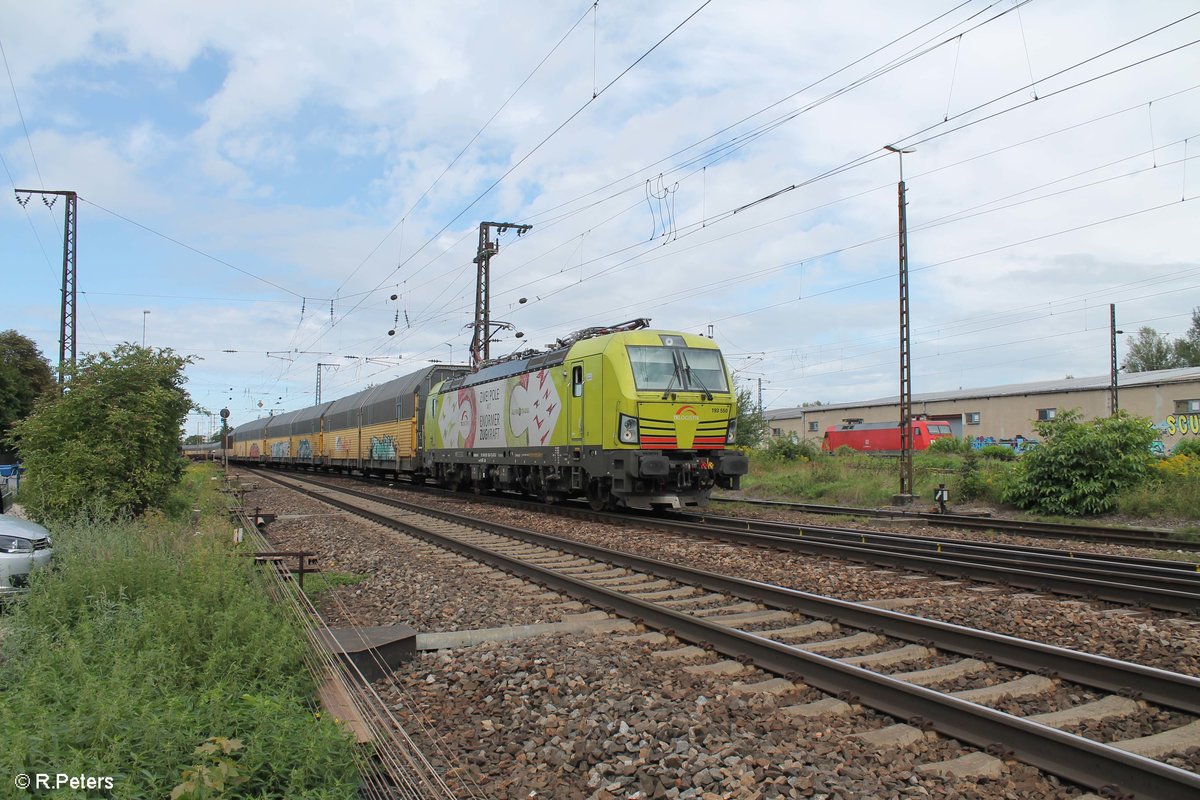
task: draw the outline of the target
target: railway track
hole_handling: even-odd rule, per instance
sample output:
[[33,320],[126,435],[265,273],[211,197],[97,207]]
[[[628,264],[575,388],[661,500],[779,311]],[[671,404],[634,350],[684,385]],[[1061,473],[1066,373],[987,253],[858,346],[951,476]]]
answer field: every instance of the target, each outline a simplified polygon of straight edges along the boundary
[[[675,532],[681,535],[845,559],[857,563],[930,573],[949,578],[973,580],[1029,590],[1188,614],[1200,612],[1200,564],[1166,559],[1105,555],[1068,550],[979,541],[970,541],[899,533],[744,518],[694,512],[660,514],[593,511],[581,502],[551,505],[500,495],[487,495],[485,501],[516,508],[614,524]],[[420,487],[423,491],[443,492],[429,487]],[[472,497],[454,492],[453,497]]]
[[487,497],[487,501],[535,511],[629,526],[637,526],[753,546],[764,546],[849,560],[854,562],[931,573],[946,577],[974,580],[1031,590],[1181,613],[1200,612],[1200,566],[1192,562],[1094,554],[1076,551],[922,536],[901,533],[734,518],[723,515],[698,513],[638,514],[593,511],[582,504],[549,505],[506,497]]
[[717,504],[736,504],[776,507],[813,514],[849,516],[890,519],[917,519],[933,526],[1001,532],[1017,535],[1043,538],[1074,539],[1083,541],[1194,552],[1200,552],[1200,541],[1172,537],[1169,531],[1160,529],[1081,525],[1066,523],[1059,523],[894,509],[862,508],[770,500],[721,498],[714,496],[710,501]]
[[[1103,744],[1059,730],[1082,720],[1133,714],[1146,703],[1192,715],[1200,713],[1200,679],[769,585],[729,577],[413,505],[353,489],[322,483],[264,476],[356,514],[629,617],[717,651],[732,660],[703,668],[731,673],[743,672],[745,663],[842,697],[847,710],[855,702],[911,722],[909,730],[890,731],[888,735],[920,735],[925,726],[965,743],[1013,756],[1048,772],[1095,789],[1120,787],[1143,798],[1194,797],[1200,789],[1200,776],[1152,758],[1200,744],[1200,723],[1195,720],[1133,741]],[[1054,690],[1059,680],[1088,687],[1099,698],[1078,707],[1027,719],[987,707],[1001,697],[1019,699]],[[988,672],[1011,678],[989,688],[944,693],[932,687]],[[795,714],[832,713],[838,701],[828,697],[817,710],[797,708]],[[935,666],[889,674],[880,670],[932,662]]]
[[1190,562],[1090,554],[1082,552],[851,529],[775,522],[691,513],[672,515],[666,526],[678,532],[752,545],[766,545],[877,565],[930,572],[943,576],[984,581],[1041,591],[1184,613],[1200,611],[1200,572],[1197,564]]

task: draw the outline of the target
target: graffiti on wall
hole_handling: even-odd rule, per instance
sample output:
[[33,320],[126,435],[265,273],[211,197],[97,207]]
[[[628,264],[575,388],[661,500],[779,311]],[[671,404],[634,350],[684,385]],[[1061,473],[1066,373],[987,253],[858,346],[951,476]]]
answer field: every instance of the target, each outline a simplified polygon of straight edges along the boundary
[[971,440],[970,444],[972,448],[977,450],[987,446],[998,446],[1007,447],[1019,454],[1023,453],[1037,446],[1039,441],[1026,438],[1020,434],[1012,438],[1005,438],[997,439],[991,436],[978,436]]
[[290,440],[284,440],[284,441],[272,443],[271,448],[271,456],[274,458],[285,458],[290,456]]
[[312,445],[308,439],[300,439],[298,443],[297,454],[297,458],[308,459],[312,459]]
[[373,460],[394,460],[396,457],[396,448],[395,443],[391,435],[385,435],[381,437],[372,436],[370,444],[370,454],[369,458]]

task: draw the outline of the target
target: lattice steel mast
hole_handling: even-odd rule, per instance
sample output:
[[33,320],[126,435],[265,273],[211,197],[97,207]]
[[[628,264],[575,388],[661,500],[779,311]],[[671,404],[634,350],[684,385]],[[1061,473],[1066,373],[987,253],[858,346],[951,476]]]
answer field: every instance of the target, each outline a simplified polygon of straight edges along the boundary
[[33,194],[41,195],[48,208],[53,206],[54,200],[48,200],[47,196],[65,196],[63,260],[61,299],[59,368],[58,375],[61,393],[64,389],[68,362],[72,371],[76,361],[76,293],[77,201],[77,193],[73,191],[62,191],[15,189],[18,201],[24,207]]
[[906,186],[903,177],[903,154],[914,152],[889,145],[885,149],[898,154],[900,162],[900,180],[898,184],[898,236],[900,335],[900,417],[899,421],[901,436],[900,473],[900,490],[894,500],[897,504],[906,505],[911,503],[913,498],[913,446],[911,388],[911,351],[906,198]]
[[499,242],[491,240],[491,229],[497,229],[497,235],[505,233],[509,228],[516,230],[519,236],[531,229],[532,225],[523,225],[485,221],[480,223],[478,251],[474,261],[477,265],[477,283],[475,309],[475,314],[470,352],[472,366],[476,368],[483,362],[490,359],[491,322],[490,317],[490,259],[499,251]]

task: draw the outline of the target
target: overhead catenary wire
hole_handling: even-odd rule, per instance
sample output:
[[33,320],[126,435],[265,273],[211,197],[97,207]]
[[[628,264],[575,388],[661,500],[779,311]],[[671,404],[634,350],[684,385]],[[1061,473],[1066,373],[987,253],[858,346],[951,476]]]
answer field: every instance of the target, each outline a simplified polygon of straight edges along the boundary
[[[372,291],[376,290],[389,280],[406,264],[489,194],[504,180],[521,166],[609,89],[713,1],[705,0],[701,5],[603,87],[541,140],[440,228],[434,235],[430,237],[412,254],[388,274]],[[352,313],[361,303],[361,301],[345,313]],[[326,335],[324,331],[317,336],[317,340]]]
[[[420,334],[423,335],[437,325],[443,325],[445,324],[444,320],[446,319],[445,312],[437,312],[436,307],[446,300],[450,300],[452,302],[447,303],[447,306],[453,306],[453,301],[455,300],[453,288],[447,290],[445,295],[442,295],[441,299],[433,303],[429,310],[430,312],[425,318],[419,320],[415,315],[413,320],[417,320],[419,325],[420,324],[425,326]],[[589,265],[587,272],[589,276],[592,271],[590,266],[593,262],[592,258],[595,253],[600,253],[601,257],[604,255],[603,250],[598,248],[593,248],[591,241],[589,241],[588,251],[586,260]],[[361,304],[361,310],[364,312],[364,316],[377,313],[369,310],[373,307],[369,297],[366,301]],[[684,233],[682,226],[685,220],[681,219],[679,220],[680,228],[679,233]],[[455,266],[456,268],[463,263],[461,260],[456,260]],[[529,249],[526,249],[521,252],[522,257],[523,256],[527,255]],[[510,267],[510,262],[505,262],[504,267]],[[680,244],[688,244],[683,242],[681,237]],[[576,271],[578,271],[578,263],[575,266]],[[352,304],[354,301],[348,301],[348,304]],[[379,346],[383,347],[388,346],[385,344]],[[437,287],[438,289],[442,289],[444,287]],[[413,262],[414,267],[417,262]],[[412,335],[416,337],[417,333]],[[573,237],[569,242],[574,240]],[[707,222],[706,218],[703,222]],[[298,301],[296,305],[300,305]],[[707,214],[702,216],[707,217]],[[702,238],[701,236],[696,238]],[[293,288],[299,288],[298,286]],[[435,311],[437,315],[435,317]],[[351,338],[350,336],[345,338]],[[337,349],[336,347],[331,349]]]
[[585,19],[590,12],[594,13],[599,0],[594,0],[576,21],[512,92],[508,96],[491,116],[459,151],[441,172],[410,206],[393,227],[341,283],[338,288],[339,292],[396,231],[446,175],[512,101],[516,96],[558,50],[566,40]]
[[[724,212],[706,220],[704,225],[692,227],[705,227],[787,193],[803,186],[807,186],[819,181],[886,157],[886,153],[877,152],[873,154],[867,154],[825,171],[811,178],[776,191],[768,195]],[[1193,42],[1185,45],[1167,50],[1111,71],[1101,76],[1095,76],[1057,90],[1044,96],[1044,99],[1090,83],[1100,78],[1109,76],[1192,45],[1197,42]],[[1199,11],[1151,31],[1129,40],[1122,44],[1109,49],[1100,55],[1109,54],[1197,15]],[[1045,81],[1068,72],[1099,57],[1092,55],[1041,80]],[[977,120],[952,130],[912,143],[918,144],[968,127],[984,120]],[[994,99],[976,106],[975,111],[1013,94],[1013,92],[1007,92]],[[1015,110],[1021,106],[1014,106],[995,113],[983,119],[990,119]],[[934,125],[900,140],[904,141],[938,126]],[[592,275],[589,279],[594,279],[606,274],[605,270]],[[595,260],[605,257],[600,255]]]

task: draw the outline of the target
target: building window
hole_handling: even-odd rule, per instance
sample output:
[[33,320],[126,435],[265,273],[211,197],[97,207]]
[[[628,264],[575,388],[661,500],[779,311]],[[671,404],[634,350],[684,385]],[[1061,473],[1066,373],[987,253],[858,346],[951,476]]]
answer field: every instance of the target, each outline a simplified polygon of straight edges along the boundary
[[772,428],[772,435],[775,437],[780,437],[784,434],[782,428]]
[[810,421],[808,424],[808,432],[819,432],[819,421]]
[[1191,413],[1200,412],[1200,399],[1190,399],[1186,400],[1175,400],[1175,409],[1176,413]]
[[1037,415],[1038,421],[1044,421],[1053,420],[1056,416],[1056,408],[1046,408],[1042,409],[1038,409]]
[[966,424],[971,425],[980,425],[981,412],[975,412],[967,412],[965,416],[966,418]]

